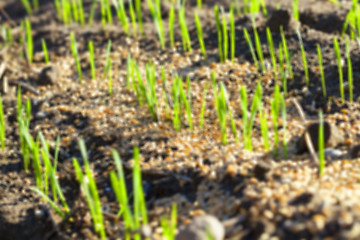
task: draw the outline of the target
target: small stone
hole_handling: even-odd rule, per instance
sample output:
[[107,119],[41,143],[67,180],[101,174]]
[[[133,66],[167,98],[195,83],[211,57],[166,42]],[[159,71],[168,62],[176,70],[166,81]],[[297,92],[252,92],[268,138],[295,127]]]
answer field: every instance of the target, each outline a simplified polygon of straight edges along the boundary
[[350,151],[350,154],[351,158],[359,158],[360,156],[360,144],[356,144],[358,145],[353,146]]
[[[324,129],[324,138],[325,148],[332,148],[336,147],[339,143],[343,143],[345,140],[344,133],[335,126],[327,121],[324,121],[323,127]],[[319,150],[318,149],[318,144],[319,126],[319,122],[314,122],[309,125],[305,131],[307,131],[309,135],[315,151]],[[297,150],[297,154],[301,154],[308,151],[308,148],[305,139],[305,132],[304,132],[298,141],[296,146]]]
[[209,239],[207,234],[211,234],[214,240],[220,240],[224,239],[225,235],[225,230],[223,224],[215,217],[211,215],[202,215],[204,216],[199,216],[194,218],[192,222],[178,233],[176,237],[176,240],[205,240]]
[[51,66],[47,66],[42,69],[40,73],[34,74],[30,77],[31,81],[35,82],[38,85],[44,86],[45,85],[53,85],[56,81],[58,75],[58,71],[55,67]]
[[266,174],[270,171],[271,167],[271,164],[266,162],[259,162],[259,163],[255,165],[253,172],[255,177],[260,180],[265,180],[266,178]]
[[289,10],[280,9],[278,10],[273,11],[271,15],[266,23],[266,26],[268,26],[272,32],[279,32],[280,28],[280,26],[283,26],[284,30],[295,30],[299,28],[300,23],[293,18],[292,15]]
[[332,160],[341,159],[344,155],[343,151],[336,149],[330,148],[328,148],[324,150],[325,158],[325,159],[330,160]]

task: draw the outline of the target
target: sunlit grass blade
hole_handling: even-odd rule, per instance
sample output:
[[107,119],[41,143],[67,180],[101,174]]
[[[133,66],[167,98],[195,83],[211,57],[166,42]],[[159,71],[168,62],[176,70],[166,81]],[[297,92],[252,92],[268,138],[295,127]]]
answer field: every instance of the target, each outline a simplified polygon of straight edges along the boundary
[[200,114],[199,129],[201,130],[203,129],[204,119],[206,103],[206,99],[208,87],[208,85],[210,84],[206,83],[203,94],[203,96],[201,108]]
[[279,44],[279,55],[278,53],[279,59],[279,72],[282,83],[283,91],[285,96],[287,96],[287,78],[286,73],[284,67],[284,57],[283,48],[281,44]]
[[342,61],[341,56],[340,49],[338,41],[336,37],[334,37],[334,46],[335,56],[337,61],[338,67],[339,81],[339,85],[341,101],[343,104],[345,100],[344,93],[343,75],[342,65]]
[[190,52],[192,51],[190,35],[188,29],[186,21],[185,9],[186,8],[182,5],[179,10],[178,16],[182,39],[184,52],[185,51],[189,51]]
[[236,38],[235,27],[234,11],[234,7],[233,3],[231,3],[230,8],[230,14],[229,18],[230,26],[230,39],[231,37],[230,43],[230,47],[231,59],[232,63],[234,63],[235,57]]
[[257,59],[254,49],[252,41],[250,37],[246,28],[243,28],[243,31],[245,39],[249,47],[250,52],[252,56],[254,63],[257,69],[259,69],[258,59]]
[[174,30],[175,14],[175,9],[174,4],[172,4],[170,9],[169,16],[169,22],[168,27],[169,25],[168,29],[169,35],[170,46],[173,47],[174,47]]
[[300,21],[299,12],[298,0],[293,0],[292,4],[292,8],[293,14],[295,20]]
[[88,46],[89,51],[89,55],[90,59],[89,58],[91,73],[92,79],[95,80],[96,78],[95,60],[95,59],[93,43],[92,41],[89,41]]
[[279,85],[276,85],[275,88],[273,97],[271,100],[271,110],[273,126],[274,136],[274,146],[273,151],[274,157],[277,157],[278,155],[279,135],[278,128],[278,116],[281,102],[281,98],[280,89]]
[[266,69],[264,61],[264,57],[263,55],[261,43],[256,26],[255,27],[255,22],[253,22],[253,26],[254,36],[256,51],[260,62],[261,68],[263,73],[265,73]]
[[303,43],[300,31],[301,30],[297,29],[297,33],[300,44],[301,55],[302,59],[303,65],[304,70],[305,78],[306,85],[309,85],[309,77],[308,66],[306,56],[306,54]]
[[351,58],[349,42],[349,40],[350,39],[346,38],[346,54],[347,58],[348,72],[348,76],[349,94],[349,101],[352,102],[353,102],[353,74]]
[[[228,34],[226,18],[225,18],[224,14],[223,12],[222,16],[222,26],[223,42],[223,54],[224,60],[225,62],[228,58]],[[223,7],[222,9],[222,13],[223,11],[224,12]]]
[[219,9],[217,5],[214,8],[215,17],[216,25],[218,36],[218,49],[220,62],[222,62],[224,61],[223,50],[223,36],[221,28],[221,24],[219,14]]
[[165,38],[164,34],[162,18],[161,13],[161,7],[160,0],[155,0],[155,2],[152,1],[154,0],[149,0],[147,1],[149,9],[154,21],[155,27],[157,31],[160,43],[162,49],[165,49]]
[[33,59],[33,50],[34,52],[33,40],[32,33],[31,24],[29,20],[30,19],[25,19],[26,37],[26,52],[29,64],[30,63],[32,63]]
[[78,73],[79,81],[81,85],[82,79],[82,73],[78,51],[75,37],[73,32],[70,33],[71,44],[71,48],[73,56],[75,60],[76,65]]
[[84,191],[85,195],[88,205],[92,218],[95,231],[100,235],[101,239],[106,239],[106,235],[105,230],[103,219],[101,203],[99,195],[97,189],[94,177],[88,161],[87,153],[84,141],[81,139],[79,139],[79,146],[84,162],[84,168],[85,174],[83,173],[79,164],[76,158],[73,158],[73,164],[75,173],[83,191]]
[[145,226],[148,222],[146,206],[145,198],[142,185],[142,179],[141,174],[140,161],[139,148],[135,146],[134,150],[134,154],[133,158],[134,158],[133,174],[133,178],[134,200],[134,219],[135,227],[138,228],[140,227],[140,221],[138,220],[142,219],[142,222]]
[[203,36],[202,32],[202,28],[200,20],[197,13],[196,11],[194,15],[195,21],[198,37],[198,39],[202,55],[203,55],[204,59],[206,59],[206,52]]
[[325,161],[324,144],[324,131],[323,114],[321,110],[319,113],[319,121],[318,144],[319,165],[319,175],[322,176],[324,172],[325,165]]
[[125,176],[124,171],[122,165],[122,161],[118,153],[114,150],[112,150],[112,153],[115,163],[117,174],[113,171],[110,172],[110,178],[113,190],[120,206],[121,206],[121,215],[124,221],[125,229],[129,230],[133,230],[135,229],[134,220],[128,201],[128,195],[126,187]]
[[282,45],[284,52],[285,59],[287,67],[287,71],[288,69],[290,79],[293,79],[293,72],[291,62],[291,58],[290,53],[289,53],[287,44],[285,35],[283,29],[282,25],[280,28],[281,37],[282,41]]
[[46,44],[45,39],[42,38],[41,40],[42,42],[42,47],[44,55],[44,60],[46,65],[47,64],[48,66],[49,62],[49,57],[47,48]]
[[166,81],[165,70],[163,66],[161,68],[161,78],[162,82],[163,94],[165,109],[165,117],[166,119],[170,119],[169,114],[170,109],[169,108],[169,99],[166,87]]
[[274,77],[274,79],[277,79],[277,64],[275,50],[272,35],[269,27],[266,28],[267,40],[269,49],[272,65]]

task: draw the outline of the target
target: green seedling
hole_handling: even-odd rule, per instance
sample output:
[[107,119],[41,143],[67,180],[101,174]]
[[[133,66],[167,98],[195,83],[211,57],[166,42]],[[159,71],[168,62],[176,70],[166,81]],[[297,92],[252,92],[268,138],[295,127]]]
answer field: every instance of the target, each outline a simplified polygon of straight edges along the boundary
[[181,112],[180,91],[181,86],[182,88],[182,80],[176,75],[172,86],[172,90],[173,108],[173,127],[174,127],[176,131],[180,131],[181,127],[181,120],[180,116]]
[[77,48],[76,40],[73,32],[70,33],[71,45],[71,49],[73,56],[75,60],[76,65],[78,73],[79,81],[81,85],[82,82],[82,72],[81,68],[80,61]]
[[299,29],[297,29],[297,34],[299,39],[300,45],[300,47],[302,59],[304,70],[305,77],[305,81],[307,86],[309,85],[309,77],[308,66],[307,62],[306,55],[302,39],[301,34]]
[[[103,0],[105,1],[105,5],[106,13],[107,23],[111,25],[113,24],[112,17],[111,9],[110,0]],[[81,1],[83,0],[79,0]]]
[[133,4],[133,1],[131,0],[129,2],[129,12],[132,26],[133,30],[133,35],[136,36],[137,34],[137,21],[135,11]]
[[224,62],[223,49],[223,35],[222,33],[220,20],[219,13],[219,9],[217,5],[214,8],[215,17],[216,25],[218,36],[218,46],[219,56],[220,62]]
[[271,98],[271,108],[272,118],[274,133],[274,157],[277,157],[278,155],[279,136],[278,129],[278,125],[277,120],[278,122],[278,116],[281,105],[282,100],[281,99],[282,97],[280,93],[280,88],[277,84],[275,87],[273,98],[272,100]]
[[279,44],[279,63],[280,67],[279,68],[279,72],[282,83],[283,91],[285,95],[286,97],[287,95],[287,82],[286,73],[284,69],[284,57],[283,48],[281,44]]
[[139,32],[142,34],[143,32],[143,24],[142,13],[141,4],[141,0],[135,0],[135,7],[137,15],[138,21]]
[[158,35],[160,43],[162,49],[165,49],[165,37],[164,33],[163,24],[161,13],[161,7],[160,0],[155,0],[155,4],[152,0],[147,0],[150,12],[153,18]]
[[197,6],[200,10],[202,7],[202,0],[197,0]]
[[31,3],[30,4],[29,0],[21,0],[22,3],[25,9],[28,14],[32,14],[32,10]]
[[125,239],[130,239],[130,236],[128,232],[131,231],[135,230],[135,227],[134,218],[131,211],[130,207],[128,203],[128,195],[126,187],[124,170],[123,169],[122,162],[119,155],[118,154],[115,150],[112,150],[112,153],[114,160],[117,172],[117,174],[113,171],[110,172],[110,179],[112,187],[118,202],[121,209],[118,214],[119,217],[122,217],[126,231],[125,235]]
[[[45,139],[41,132],[38,135],[42,143],[42,147],[40,151],[44,166],[44,191],[37,190],[42,193],[43,193],[43,197],[54,209],[60,216],[64,218],[65,214],[69,214],[70,210],[66,202],[65,196],[64,196],[56,175],[57,171],[57,164],[59,148],[60,141],[59,137],[57,137],[55,149],[54,162],[53,164],[51,163],[49,150],[48,143]],[[63,211],[58,212],[56,203],[58,196],[60,200],[62,205]],[[52,191],[53,201],[48,196],[48,181],[50,178],[50,184]]]
[[117,15],[119,20],[121,24],[125,34],[129,34],[129,25],[128,18],[126,14],[124,3],[124,1],[122,0],[117,0],[119,1],[114,1],[116,2],[115,6]]
[[97,79],[96,78],[95,60],[95,59],[93,43],[92,41],[89,41],[88,46],[90,58],[89,60],[90,64],[91,74],[93,80]]
[[32,188],[30,189],[39,195],[48,203],[61,218],[65,219],[66,217],[66,215],[62,210],[57,204],[55,201],[54,201],[47,195],[37,188]]
[[334,46],[335,56],[337,61],[338,67],[339,80],[340,94],[341,98],[341,102],[344,103],[345,100],[344,93],[343,77],[342,62],[341,56],[340,49],[338,41],[336,37],[334,37]]
[[181,34],[183,46],[184,51],[188,51],[190,52],[192,51],[190,35],[187,26],[185,12],[185,6],[183,5],[182,4],[179,10],[178,17],[178,18],[181,31]]
[[109,71],[110,63],[110,57],[111,47],[111,43],[112,43],[110,39],[109,38],[106,51],[105,64],[103,74],[103,78],[105,78]]
[[358,2],[358,0],[352,0],[351,8],[348,13],[345,20],[342,31],[341,36],[342,38],[349,27],[350,30],[350,37],[351,39],[355,39],[355,37],[359,37],[360,31],[360,8]]
[[105,1],[107,0],[100,0],[100,4],[101,20],[102,26],[105,30],[106,22],[106,5]]
[[93,174],[93,172],[90,167],[87,155],[87,153],[84,141],[81,139],[79,139],[79,146],[84,162],[84,174],[81,169],[80,165],[76,158],[73,158],[73,164],[76,176],[85,195],[86,200],[89,208],[92,219],[95,232],[100,235],[100,239],[106,239],[106,235],[103,218],[101,203],[100,199]]
[[169,22],[168,27],[169,25],[168,29],[169,35],[170,46],[173,47],[174,47],[174,30],[175,14],[175,8],[174,4],[172,4],[170,9],[169,16]]
[[231,38],[230,45],[231,51],[230,49],[231,55],[231,60],[233,64],[235,59],[235,54],[236,38],[235,27],[234,12],[234,8],[233,3],[231,3],[230,8],[230,14],[229,18],[230,26],[230,34]]
[[206,98],[208,87],[208,85],[210,84],[206,83],[203,94],[203,97],[202,102],[200,115],[199,128],[201,130],[203,129],[204,119],[206,103]]
[[29,20],[30,19],[26,19],[25,21],[26,35],[25,40],[26,38],[26,53],[28,60],[29,63],[32,63],[33,59],[33,53],[34,49],[33,42],[32,33],[31,24]]
[[351,58],[350,51],[349,43],[349,39],[347,37],[346,40],[346,53],[347,59],[348,71],[348,75],[349,93],[349,101],[352,102],[353,102],[353,74]]
[[293,0],[292,7],[293,13],[293,17],[294,15],[295,20],[300,21],[299,12],[298,0]]
[[2,150],[6,149],[5,148],[5,139],[6,137],[5,122],[3,108],[2,99],[0,95],[0,141]]
[[79,20],[79,16],[78,12],[77,3],[76,1],[71,1],[71,4],[73,16],[75,22],[78,22]]
[[281,111],[283,127],[283,149],[284,159],[287,159],[287,147],[286,130],[287,125],[286,116],[286,106],[285,101],[283,96],[281,96],[280,101],[281,107]]
[[326,91],[325,77],[323,67],[323,62],[322,57],[321,48],[319,44],[317,44],[317,50],[319,66],[320,74],[321,78],[321,82],[323,94],[324,98],[325,97],[327,96]]
[[[139,148],[135,146],[134,150],[134,154],[133,179],[133,215],[129,204],[129,200],[128,193],[126,187],[124,171],[122,165],[120,157],[116,151],[112,149],[112,152],[115,163],[117,174],[113,171],[110,172],[110,178],[113,189],[118,202],[121,209],[118,214],[118,216],[122,217],[124,221],[125,231],[125,239],[130,239],[130,232],[140,229],[140,219],[142,220],[142,224],[145,225],[148,223],[146,205],[145,198],[142,185],[142,181],[140,165]],[[140,234],[135,232],[134,239],[140,239]]]
[[221,131],[221,141],[222,145],[226,145],[227,143],[227,127],[226,120],[227,111],[226,92],[225,87],[221,81],[220,86],[220,92],[215,100],[216,102],[218,118]]
[[192,120],[191,107],[191,86],[189,77],[186,78],[187,82],[188,89],[188,93],[186,96],[184,88],[181,88],[180,91],[180,95],[182,103],[184,104],[187,117],[188,121],[189,128],[192,132],[193,128]]
[[318,141],[318,146],[319,164],[319,175],[322,176],[324,172],[325,165],[325,161],[324,144],[324,133],[323,114],[321,110],[319,113],[319,131],[318,136],[319,134]]
[[261,131],[263,142],[264,148],[266,151],[270,150],[269,138],[268,129],[267,118],[266,109],[259,110],[260,114],[260,123]]
[[194,15],[195,21],[195,23],[197,31],[198,39],[202,55],[203,55],[204,59],[206,59],[206,50],[205,46],[202,32],[202,28],[200,20],[196,11]]
[[23,156],[24,168],[25,172],[28,172],[29,167],[30,163],[30,155],[29,146],[28,146],[24,136],[26,131],[28,131],[29,126],[30,122],[30,118],[29,111],[31,114],[31,108],[30,110],[28,105],[26,108],[26,113],[25,115],[25,110],[22,104],[21,91],[20,86],[18,87],[17,96],[17,120],[19,128],[18,130],[19,132],[19,138],[21,150]]
[[226,19],[223,12],[224,12],[223,7],[222,10],[222,26],[223,42],[223,54],[224,60],[225,62],[228,58],[228,37],[227,24]]
[[163,66],[161,68],[161,77],[163,90],[163,94],[165,109],[165,117],[167,120],[170,119],[169,114],[169,105],[168,103],[169,99],[168,94],[166,88],[166,81],[165,70]]
[[142,224],[146,225],[148,222],[146,206],[145,198],[142,186],[142,181],[140,163],[139,148],[135,146],[134,151],[134,156],[133,177],[134,199],[133,203],[134,209],[134,225],[137,230],[140,226],[140,217],[142,220]]
[[49,57],[47,47],[45,40],[45,39],[42,38],[41,40],[42,42],[42,47],[44,55],[44,60],[46,65],[50,64],[49,63]]
[[163,234],[162,235],[164,240],[171,240],[175,239],[176,228],[177,222],[177,208],[176,204],[172,204],[171,210],[170,221],[166,217],[162,217],[161,220],[160,219]]
[[274,45],[272,35],[269,27],[266,28],[267,40],[270,54],[273,70],[274,78],[277,79],[277,70],[276,57]]
[[82,26],[86,25],[85,24],[85,19],[84,15],[83,4],[82,0],[78,0],[77,3],[78,10],[79,16],[79,21]]
[[256,90],[254,94],[253,99],[251,106],[250,113],[250,118],[248,118],[248,110],[247,95],[246,90],[244,86],[241,86],[240,91],[241,102],[243,129],[244,148],[247,150],[252,151],[252,143],[251,139],[253,126],[255,120],[256,114],[258,111],[261,105],[262,93],[262,91],[260,83],[258,83],[257,86]]
[[97,8],[98,0],[92,0],[91,6],[88,18],[88,25],[92,26],[90,25],[92,25],[95,14],[96,8]]
[[284,52],[285,59],[287,67],[287,70],[289,74],[290,79],[294,80],[293,79],[293,72],[291,62],[291,57],[288,51],[287,43],[286,42],[286,38],[283,29],[282,25],[280,28],[280,30],[282,41],[282,45]]
[[253,44],[248,33],[247,29],[245,28],[243,28],[243,31],[245,39],[249,47],[249,49],[251,53],[254,63],[257,69],[259,69],[259,65],[258,62],[254,49]]
[[39,152],[40,148],[40,144],[39,137],[36,138],[36,141],[33,139],[25,125],[21,125],[23,135],[29,149],[32,155],[32,161],[34,170],[36,185],[36,187],[42,191],[44,191],[43,178],[43,176],[41,168],[42,164],[41,164]]
[[158,103],[156,93],[156,81],[155,66],[150,62],[145,66],[146,72],[146,83],[145,83],[143,78],[141,75],[139,67],[135,65],[136,74],[137,78],[136,87],[136,91],[140,96],[138,97],[145,99],[149,111],[154,121],[158,121],[158,115],[157,111],[158,107]]
[[260,62],[261,68],[263,73],[265,73],[266,69],[264,61],[264,58],[262,50],[261,43],[256,26],[255,27],[255,23],[253,20],[253,27],[254,35],[255,45],[258,57]]

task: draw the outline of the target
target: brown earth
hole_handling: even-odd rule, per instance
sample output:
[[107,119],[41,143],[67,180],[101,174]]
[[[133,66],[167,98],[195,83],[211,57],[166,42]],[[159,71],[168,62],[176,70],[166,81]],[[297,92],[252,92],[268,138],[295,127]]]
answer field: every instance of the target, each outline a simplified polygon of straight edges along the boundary
[[[285,134],[289,146],[288,157],[284,159],[281,147],[279,157],[273,158],[273,151],[265,152],[262,141],[259,120],[255,121],[253,133],[253,152],[244,151],[242,136],[238,144],[228,128],[228,145],[222,146],[212,91],[207,92],[204,130],[198,127],[204,87],[210,80],[210,72],[215,71],[217,82],[226,85],[239,136],[243,130],[239,92],[240,85],[246,87],[250,102],[258,81],[262,85],[265,109],[270,113],[270,102],[275,84],[281,82],[274,79],[271,68],[263,75],[253,65],[250,51],[244,39],[242,28],[246,27],[253,36],[251,15],[236,16],[236,62],[219,63],[217,36],[213,11],[214,3],[223,6],[226,14],[229,10],[229,1],[204,1],[202,10],[197,9],[195,1],[187,1],[186,14],[194,51],[190,53],[182,51],[179,27],[175,25],[177,47],[162,50],[146,2],[141,3],[144,10],[144,36],[136,38],[125,36],[114,12],[114,25],[102,28],[99,9],[93,26],[64,26],[56,16],[53,1],[42,0],[40,8],[29,17],[32,24],[35,48],[34,64],[29,65],[19,56],[23,46],[17,43],[0,51],[0,64],[5,62],[9,70],[5,73],[11,88],[2,94],[7,128],[6,150],[0,150],[0,239],[97,239],[83,193],[81,191],[72,167],[72,157],[82,160],[77,142],[80,137],[84,139],[101,198],[108,239],[122,239],[125,230],[116,215],[119,208],[109,180],[109,171],[115,169],[110,149],[116,149],[121,156],[126,173],[128,191],[132,191],[132,156],[135,145],[140,147],[143,183],[153,238],[160,239],[160,217],[169,215],[171,204],[178,203],[178,225],[186,224],[195,216],[206,213],[214,215],[224,223],[227,239],[359,239],[360,235],[360,161],[358,153],[360,118],[359,94],[360,52],[356,41],[350,42],[354,81],[354,103],[340,101],[338,70],[333,48],[333,38],[340,35],[350,3],[344,0],[344,9],[324,0],[313,1],[309,0],[300,1],[300,28],[309,65],[310,85],[306,86],[298,39],[295,30],[299,24],[290,18],[292,1],[279,1],[280,11],[269,0],[267,17],[257,14],[256,21],[266,61],[270,64],[270,55],[267,47],[265,25],[271,26],[276,47],[282,41],[277,27],[283,24],[289,49],[292,54],[293,80],[288,79],[287,128],[279,121],[281,142]],[[23,100],[30,99],[32,106],[31,132],[35,136],[40,130],[49,142],[53,154],[56,136],[61,136],[61,148],[59,156],[58,177],[71,210],[71,217],[62,219],[30,189],[35,186],[33,174],[24,172],[16,118],[16,85],[22,84]],[[139,106],[134,92],[126,89],[126,65],[128,52],[134,57],[142,69],[150,59],[155,65],[158,76],[163,65],[168,82],[167,91],[170,92],[174,74],[190,78],[194,131],[190,130],[184,116],[181,132],[174,131],[171,120],[166,119],[162,87],[157,89],[160,100],[159,121],[155,123],[145,106]],[[328,153],[324,176],[318,177],[318,169],[307,152],[298,155],[298,142],[307,124],[301,119],[291,99],[297,99],[306,113],[307,121],[317,120],[319,109],[323,110],[325,119],[344,134],[329,151],[340,150],[341,154],[336,157]],[[27,15],[20,1],[0,1],[0,22],[13,28],[15,42],[21,37],[20,23]],[[113,93],[108,95],[108,80],[102,77],[108,39],[112,41],[111,55],[113,62]],[[69,32],[75,32],[84,78],[80,85],[70,48]],[[197,10],[202,22],[208,58],[204,61],[200,54],[193,17]],[[323,98],[315,44],[321,44],[328,97]],[[87,42],[93,39],[96,53],[97,80],[91,80]],[[46,70],[41,45],[41,38],[46,40],[52,66]],[[163,2],[163,20],[168,21],[169,2]],[[273,139],[273,127],[269,117],[269,128],[271,143]],[[85,9],[88,13],[92,1],[84,0]],[[345,56],[345,41],[341,39],[342,56]],[[347,87],[347,67],[345,58],[344,79]]]

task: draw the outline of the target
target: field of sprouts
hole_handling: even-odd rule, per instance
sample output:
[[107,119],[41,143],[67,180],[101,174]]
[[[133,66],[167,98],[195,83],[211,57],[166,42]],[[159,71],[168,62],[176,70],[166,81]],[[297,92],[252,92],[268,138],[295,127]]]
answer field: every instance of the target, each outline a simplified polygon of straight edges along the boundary
[[360,239],[360,4],[355,0],[227,0],[221,1],[199,0],[1,0],[0,8],[0,240],[113,239],[216,240],[229,239]]

